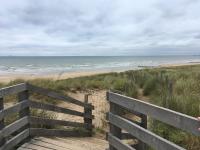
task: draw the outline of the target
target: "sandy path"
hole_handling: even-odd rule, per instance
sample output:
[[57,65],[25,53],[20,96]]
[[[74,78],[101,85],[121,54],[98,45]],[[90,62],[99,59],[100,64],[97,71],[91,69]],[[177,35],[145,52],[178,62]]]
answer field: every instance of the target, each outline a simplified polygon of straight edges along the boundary
[[[90,95],[89,96],[89,103],[93,103],[92,104],[94,107],[93,113],[94,117],[95,117],[93,121],[93,125],[97,128],[106,128],[107,124],[106,125],[105,115],[108,110],[108,104],[106,100],[106,92],[105,90],[101,90],[99,91],[94,91],[88,92],[92,94]],[[58,119],[65,120],[75,121],[79,122],[83,122],[83,118],[82,117],[78,117],[64,114],[62,114],[61,113],[57,115]],[[73,104],[65,103],[64,102],[59,104],[60,107],[68,108],[73,110],[77,110],[78,111],[83,112],[83,107],[79,107],[79,106]],[[84,101],[84,95],[89,93],[83,92],[79,92],[75,93],[68,93],[69,96],[81,101]]]

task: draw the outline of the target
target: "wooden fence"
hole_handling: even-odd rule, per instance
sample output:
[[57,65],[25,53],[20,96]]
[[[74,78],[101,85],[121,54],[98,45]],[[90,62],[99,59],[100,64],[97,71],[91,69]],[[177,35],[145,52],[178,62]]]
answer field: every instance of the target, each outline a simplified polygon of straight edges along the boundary
[[[155,134],[148,130],[147,129],[147,116],[151,117],[162,122],[197,136],[200,136],[200,132],[198,130],[200,124],[197,119],[187,115],[180,113],[161,107],[139,100],[125,96],[109,91],[107,94],[107,98],[110,104],[110,111],[107,117],[110,124],[110,131],[107,136],[107,140],[109,141],[109,150],[133,150],[138,149],[143,150],[147,149],[146,145],[148,145],[157,150],[183,150],[185,149]],[[126,144],[122,139],[136,139],[139,141],[138,144],[131,143],[134,145]],[[128,112],[134,114],[136,119],[131,119],[127,117],[124,112]]]
[[[34,86],[26,83],[22,83],[17,85],[0,89],[0,146],[0,150],[8,150],[13,148],[29,139],[32,136],[56,136],[60,137],[77,136],[91,136],[92,132],[92,118],[93,120],[92,110],[95,108],[90,104],[88,103],[87,96],[85,98],[85,102],[82,102],[70,97],[54,92],[50,90],[39,87]],[[35,117],[31,115],[30,111],[32,108],[36,109],[40,109],[50,111],[72,115],[76,116],[83,117],[84,123],[67,121],[63,120],[47,119],[39,117]],[[55,105],[44,103],[37,101],[33,101],[29,98],[31,93],[35,93],[53,98],[57,100],[61,100],[61,101],[74,104],[80,106],[84,108],[84,112],[80,112],[78,111],[60,107]],[[77,127],[86,129],[86,132],[82,132],[73,130],[60,129],[34,128],[34,125],[49,125],[55,126],[57,125],[62,126]],[[18,103],[11,107],[4,109],[4,97],[14,94],[18,94]],[[13,114],[18,114],[17,120],[8,125],[5,124],[4,118],[8,117]]]

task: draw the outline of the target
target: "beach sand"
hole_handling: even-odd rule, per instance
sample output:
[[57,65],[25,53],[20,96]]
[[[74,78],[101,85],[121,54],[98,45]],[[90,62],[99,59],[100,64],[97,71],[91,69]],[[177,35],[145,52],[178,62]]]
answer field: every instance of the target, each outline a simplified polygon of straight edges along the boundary
[[[113,72],[122,72],[126,70],[121,71],[119,70],[103,70],[99,71],[90,71],[72,72],[60,73],[60,72],[56,74],[8,74],[4,75],[6,74],[1,75],[0,73],[0,83],[7,83],[14,80],[19,79],[27,80],[40,79],[47,79],[58,80],[72,78],[87,76],[90,76],[95,75],[108,73]],[[154,68],[158,68],[173,67],[183,66],[194,65],[200,65],[200,62],[194,62],[192,63],[186,63],[168,64],[160,65],[156,67],[152,67]]]
[[58,80],[72,78],[80,77],[85,76],[90,76],[94,75],[107,73],[112,72],[114,71],[86,71],[88,72],[84,71],[82,72],[71,72],[65,73],[59,74],[61,73],[55,74],[20,74],[0,75],[0,82],[3,83],[7,83],[14,80],[19,79],[27,80],[40,79],[47,79]]

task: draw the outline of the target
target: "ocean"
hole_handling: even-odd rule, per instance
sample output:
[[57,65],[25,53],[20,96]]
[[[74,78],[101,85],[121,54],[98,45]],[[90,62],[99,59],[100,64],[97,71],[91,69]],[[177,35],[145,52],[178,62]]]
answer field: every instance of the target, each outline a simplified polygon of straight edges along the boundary
[[23,57],[19,57],[9,56],[3,57],[3,55],[0,59],[0,75],[11,74],[38,74],[61,73],[71,72],[92,71],[121,71],[135,69],[139,69],[145,67],[155,67],[161,65],[171,64],[184,63],[191,63],[200,62],[200,56],[62,56],[53,56],[47,57],[49,56],[39,57],[35,56],[27,57],[29,56]]

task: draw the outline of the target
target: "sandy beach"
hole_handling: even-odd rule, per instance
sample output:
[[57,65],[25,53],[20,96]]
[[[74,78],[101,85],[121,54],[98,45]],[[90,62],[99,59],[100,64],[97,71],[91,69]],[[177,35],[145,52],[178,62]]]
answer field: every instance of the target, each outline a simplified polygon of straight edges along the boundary
[[[14,80],[19,79],[27,80],[40,79],[46,79],[59,80],[71,78],[81,77],[85,76],[89,76],[101,74],[113,72],[122,72],[130,69],[125,69],[127,70],[109,70],[91,71],[87,71],[75,72],[71,72],[52,74],[5,74],[1,75],[0,73],[0,82],[3,83],[7,83]],[[168,64],[160,65],[152,68],[172,67],[184,66],[193,65],[200,65],[200,62],[192,62],[188,63],[182,63],[172,64]],[[145,67],[143,68],[147,68],[149,67]]]
[[80,77],[85,76],[90,76],[94,75],[107,73],[112,72],[114,71],[86,71],[88,72],[85,71],[81,72],[71,72],[65,73],[59,74],[61,73],[55,74],[33,74],[35,75],[31,74],[13,74],[7,75],[9,74],[4,75],[0,75],[0,81],[1,83],[5,83],[18,79],[28,80],[39,79],[47,79],[58,80],[72,78]]

